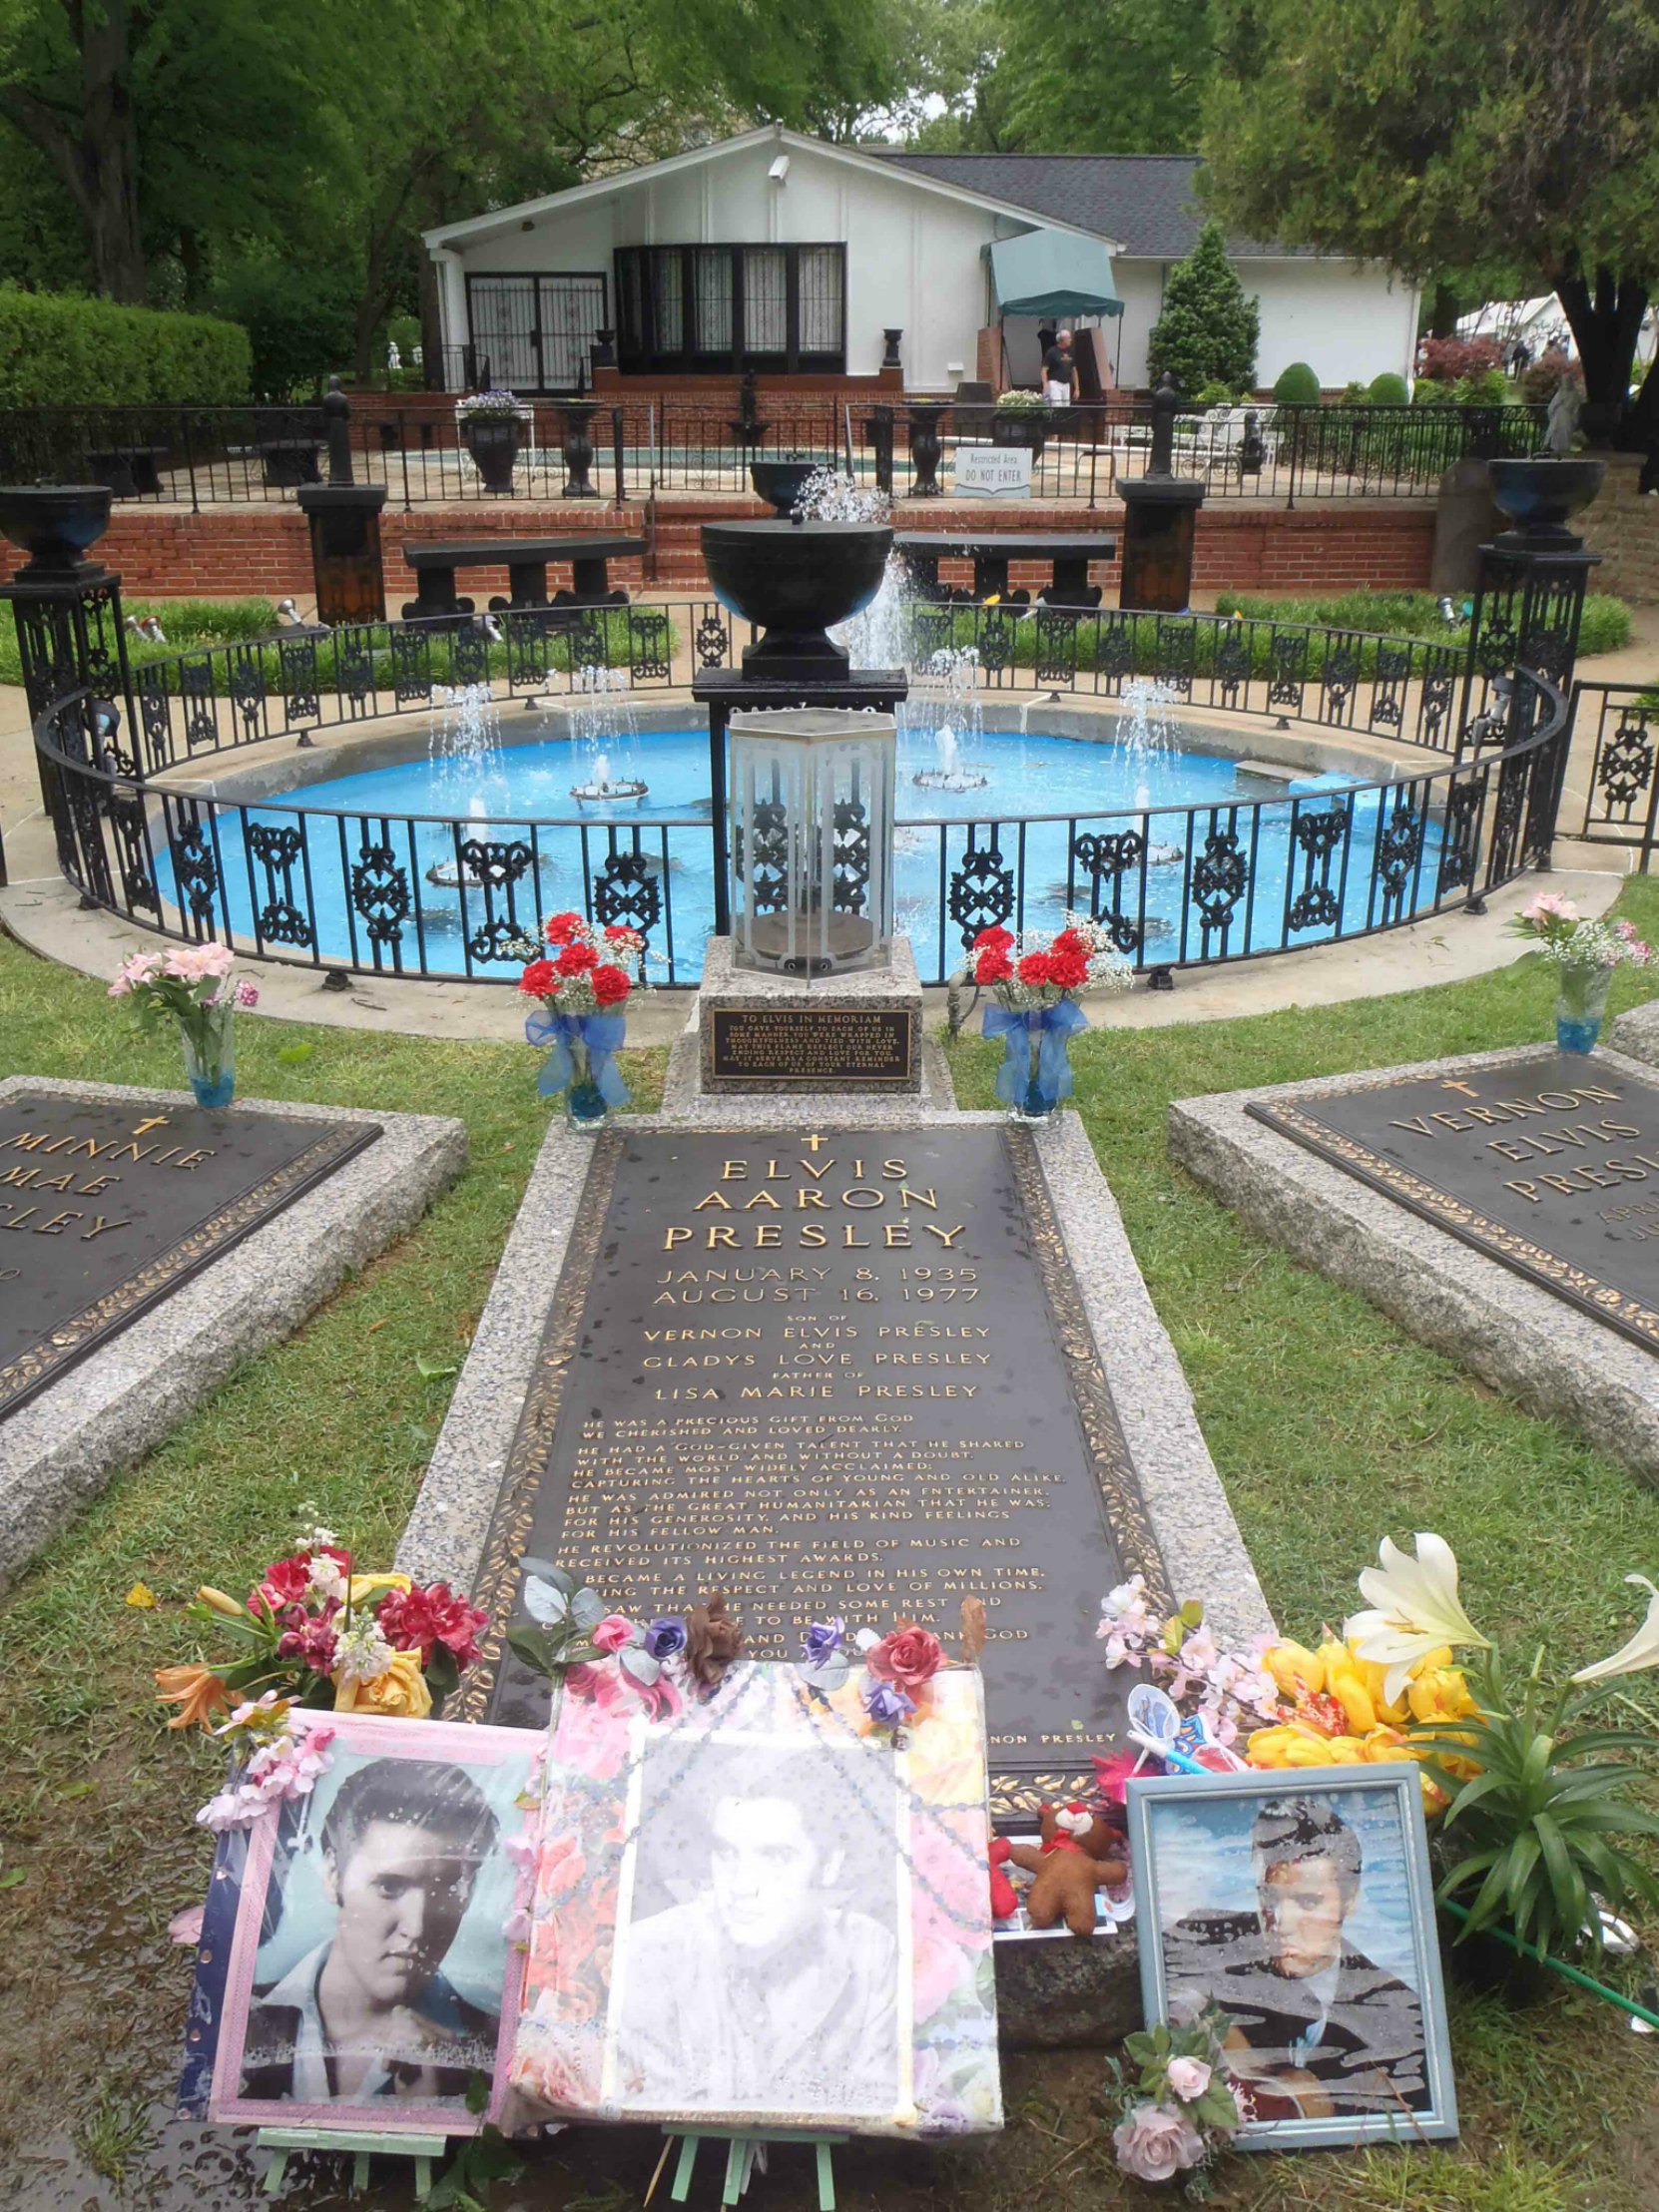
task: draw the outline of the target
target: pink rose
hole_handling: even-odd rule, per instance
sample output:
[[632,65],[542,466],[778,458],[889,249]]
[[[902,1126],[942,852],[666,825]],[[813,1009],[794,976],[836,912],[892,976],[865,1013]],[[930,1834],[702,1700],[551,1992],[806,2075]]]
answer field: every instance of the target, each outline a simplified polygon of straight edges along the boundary
[[1192,2057],[1177,2057],[1170,2062],[1167,2071],[1168,2084],[1172,2092],[1184,2102],[1193,2102],[1203,2096],[1208,2088],[1212,2077],[1212,2068],[1208,2063]]
[[1136,2178],[1151,2183],[1167,2181],[1202,2162],[1206,2150],[1201,2134],[1186,2117],[1166,2106],[1143,2104],[1135,2106],[1123,2123],[1114,2130],[1113,2141],[1120,2168]]
[[937,1638],[914,1626],[897,1629],[866,1651],[864,1657],[868,1673],[877,1680],[892,1684],[911,1696],[930,1679],[943,1662],[943,1650]]
[[613,1613],[600,1621],[591,1634],[590,1641],[596,1649],[606,1653],[614,1653],[635,1642],[638,1634],[634,1623],[622,1614]]

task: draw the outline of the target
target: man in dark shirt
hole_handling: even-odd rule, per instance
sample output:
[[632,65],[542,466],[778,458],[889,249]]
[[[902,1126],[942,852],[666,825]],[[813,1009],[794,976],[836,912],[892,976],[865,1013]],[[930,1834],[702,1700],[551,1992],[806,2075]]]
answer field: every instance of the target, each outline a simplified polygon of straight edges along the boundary
[[1225,2041],[1227,2062],[1249,2093],[1258,2119],[1405,2113],[1428,2105],[1422,2013],[1416,1994],[1346,1940],[1344,1927],[1358,1901],[1362,1872],[1361,1840],[1327,1798],[1270,1801],[1257,1816],[1252,1840],[1259,1902],[1256,1914],[1194,1916],[1175,1925],[1164,1940],[1170,1999],[1186,1989],[1219,2003],[1231,2022]]
[[1043,361],[1044,391],[1051,405],[1071,405],[1076,393],[1077,372],[1072,350],[1072,332],[1062,329],[1057,333],[1054,343],[1045,353]]

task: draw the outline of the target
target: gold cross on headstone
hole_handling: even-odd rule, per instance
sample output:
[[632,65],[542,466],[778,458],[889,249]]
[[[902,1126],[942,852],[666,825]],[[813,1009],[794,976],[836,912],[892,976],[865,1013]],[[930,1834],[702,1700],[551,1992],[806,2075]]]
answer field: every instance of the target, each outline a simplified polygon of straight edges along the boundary
[[1470,1086],[1459,1080],[1446,1079],[1441,1082],[1443,1088],[1455,1091],[1472,1098],[1479,1094]]
[[815,1156],[819,1150],[826,1141],[821,1134],[815,1133],[804,1141]]
[[170,1117],[164,1116],[146,1118],[137,1125],[133,1133],[136,1137],[143,1135],[152,1130],[169,1124]]

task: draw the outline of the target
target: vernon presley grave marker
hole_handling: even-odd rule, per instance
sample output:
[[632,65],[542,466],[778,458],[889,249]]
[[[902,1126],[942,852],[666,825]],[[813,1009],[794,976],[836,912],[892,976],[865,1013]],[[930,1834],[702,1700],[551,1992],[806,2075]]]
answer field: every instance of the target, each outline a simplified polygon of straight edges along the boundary
[[380,1131],[370,1123],[330,1124],[264,1113],[208,1112],[174,1102],[80,1098],[56,1092],[20,1092],[0,1101],[0,1419],[59,1378],[64,1371],[374,1140]]
[[1116,1695],[1093,1642],[1103,1592],[1138,1570],[1162,1597],[1165,1574],[1028,1133],[981,1126],[883,1131],[609,1133],[600,1140],[475,1587],[492,1616],[483,1671],[462,1690],[464,1716],[530,1725],[545,1714],[547,1690],[501,1647],[525,1555],[561,1561],[619,1607],[650,1617],[723,1587],[758,1658],[794,1657],[808,1622],[834,1614],[882,1633],[901,1615],[953,1639],[962,1596],[983,1599],[995,1665],[986,1671],[991,1759],[1004,1800],[1021,1777],[1035,1794],[1071,1794],[1084,1753],[1113,1725]]
[[1555,1054],[1468,1070],[1458,1077],[1412,1076],[1335,1095],[1249,1104],[1247,1112],[1451,1233],[1652,1349],[1659,1350],[1659,1085],[1604,1067],[1592,1056]]

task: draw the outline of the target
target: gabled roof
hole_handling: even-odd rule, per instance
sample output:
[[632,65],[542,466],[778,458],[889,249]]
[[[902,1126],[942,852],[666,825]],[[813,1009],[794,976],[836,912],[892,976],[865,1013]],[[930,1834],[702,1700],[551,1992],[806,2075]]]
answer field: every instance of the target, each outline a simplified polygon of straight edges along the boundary
[[[549,213],[578,206],[645,182],[700,167],[761,143],[774,143],[782,150],[800,150],[873,174],[892,175],[893,162],[875,149],[845,146],[770,125],[674,156],[422,233],[423,243],[429,251],[453,247]],[[905,181],[920,190],[1025,222],[1118,244],[1113,233],[1074,213],[1040,213],[1008,204],[991,186],[934,175],[919,167],[905,172]]]
[[[1176,262],[1192,251],[1205,216],[1196,191],[1197,156],[938,154],[892,151],[877,155],[890,166],[985,195],[1006,206],[1024,210],[1048,224],[1064,222],[1114,240],[1120,257]],[[1229,252],[1232,259],[1309,258],[1313,252],[1230,237]]]

